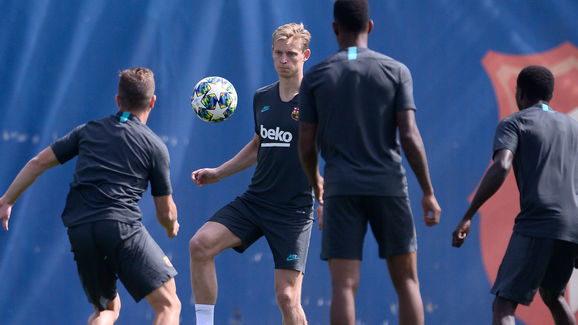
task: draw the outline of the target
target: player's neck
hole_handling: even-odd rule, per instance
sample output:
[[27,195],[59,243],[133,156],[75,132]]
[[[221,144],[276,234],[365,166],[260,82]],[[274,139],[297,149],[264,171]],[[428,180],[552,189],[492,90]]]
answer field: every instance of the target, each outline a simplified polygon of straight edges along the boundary
[[298,94],[301,82],[303,75],[301,74],[296,75],[296,76],[288,78],[279,78],[279,96],[283,102],[287,102],[294,98]]
[[340,49],[343,49],[351,47],[366,48],[368,47],[368,34],[362,33],[358,34],[348,33],[341,33],[338,38],[338,42]]
[[150,109],[145,110],[141,111],[134,111],[122,110],[121,108],[121,111],[125,111],[137,117],[141,122],[141,123],[146,124],[151,111]]
[[150,110],[147,110],[147,111],[136,113],[130,113],[132,114],[136,116],[137,116],[142,123],[145,124],[147,123],[148,118],[150,114]]

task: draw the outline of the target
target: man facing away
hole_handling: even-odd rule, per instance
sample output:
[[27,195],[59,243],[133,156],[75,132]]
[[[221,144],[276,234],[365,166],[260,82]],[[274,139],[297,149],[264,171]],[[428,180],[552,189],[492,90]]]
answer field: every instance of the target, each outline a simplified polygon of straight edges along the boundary
[[154,325],[178,325],[181,306],[176,291],[174,277],[177,273],[166,256],[147,231],[142,223],[142,214],[137,204],[150,181],[158,220],[171,238],[176,236],[179,229],[176,206],[173,201],[169,167],[169,153],[164,143],[145,125],[156,100],[154,77],[150,69],[137,67],[120,72],[116,101],[120,109],[116,115],[82,124],[43,150],[24,166],[0,200],[0,219],[7,232],[12,207],[23,192],[44,172],[77,156],[76,168],[62,217],[63,223],[68,229],[68,234],[80,278],[88,300],[94,307],[94,313],[88,318],[88,324],[112,324],[118,319],[121,303],[115,284],[118,277],[137,302],[145,297],[155,312]]
[[[369,7],[366,0],[337,0],[334,4],[334,18],[333,27],[340,50],[307,71],[302,83],[300,94],[301,102],[300,137],[299,148],[302,164],[318,198],[323,205],[322,258],[328,261],[332,282],[331,324],[355,324],[355,297],[359,284],[363,240],[369,222],[379,246],[379,257],[386,259],[389,272],[399,300],[399,319],[401,324],[424,324],[424,315],[417,273],[416,234],[409,202],[406,177],[401,162],[400,146],[395,133],[399,129],[401,145],[424,193],[422,203],[426,226],[438,224],[441,210],[436,200],[430,179],[424,147],[416,124],[411,75],[406,66],[384,55],[367,49],[368,35],[374,26],[369,17]],[[324,186],[318,177],[317,144],[325,161]]]
[[213,183],[257,164],[251,183],[247,191],[215,213],[197,232],[190,241],[192,287],[195,301],[197,325],[213,325],[214,307],[217,300],[217,282],[214,258],[225,249],[232,248],[241,253],[262,236],[266,237],[272,252],[275,264],[275,289],[277,302],[282,314],[283,324],[307,324],[306,318],[301,305],[301,290],[313,220],[313,201],[312,190],[300,166],[297,150],[299,105],[298,94],[303,74],[303,65],[310,55],[309,49],[310,33],[300,24],[291,23],[279,27],[273,34],[272,54],[279,81],[255,91],[253,104],[254,118],[254,138],[231,159],[216,168],[204,168],[192,172],[192,179],[199,187]]
[[578,247],[578,123],[568,115],[554,111],[549,105],[554,89],[554,77],[547,68],[539,66],[528,66],[518,74],[515,98],[519,111],[503,119],[497,127],[494,140],[493,161],[483,177],[468,209],[453,233],[453,245],[460,248],[469,232],[472,219],[477,211],[502,185],[513,165],[516,180],[520,196],[520,212],[516,217],[512,235],[491,292],[496,295],[493,305],[493,324],[515,324],[515,310],[518,304],[529,305],[538,290],[544,302],[551,312],[556,324],[575,324],[575,318],[563,295],[573,270]]

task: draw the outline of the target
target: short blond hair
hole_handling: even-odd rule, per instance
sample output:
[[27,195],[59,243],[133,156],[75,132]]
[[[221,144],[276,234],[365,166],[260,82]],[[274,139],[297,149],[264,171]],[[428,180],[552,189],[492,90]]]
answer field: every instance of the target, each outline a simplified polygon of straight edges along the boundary
[[304,27],[303,23],[288,23],[277,28],[274,32],[272,36],[273,46],[277,40],[281,40],[293,38],[298,38],[301,40],[303,47],[303,51],[307,50],[311,39],[311,35],[309,31]]

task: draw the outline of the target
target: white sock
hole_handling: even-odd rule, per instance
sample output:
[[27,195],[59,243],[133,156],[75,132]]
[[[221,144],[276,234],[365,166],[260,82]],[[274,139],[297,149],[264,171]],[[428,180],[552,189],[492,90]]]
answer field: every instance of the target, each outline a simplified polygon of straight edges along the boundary
[[196,320],[196,324],[199,325],[214,325],[214,305],[196,304],[195,303]]

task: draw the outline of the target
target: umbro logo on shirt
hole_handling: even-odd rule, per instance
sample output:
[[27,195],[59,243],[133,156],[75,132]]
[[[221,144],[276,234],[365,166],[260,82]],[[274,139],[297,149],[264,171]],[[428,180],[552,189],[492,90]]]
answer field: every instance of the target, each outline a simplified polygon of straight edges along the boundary
[[266,105],[268,106],[264,106],[261,110],[261,112],[264,112],[269,110],[270,108],[270,106]]

